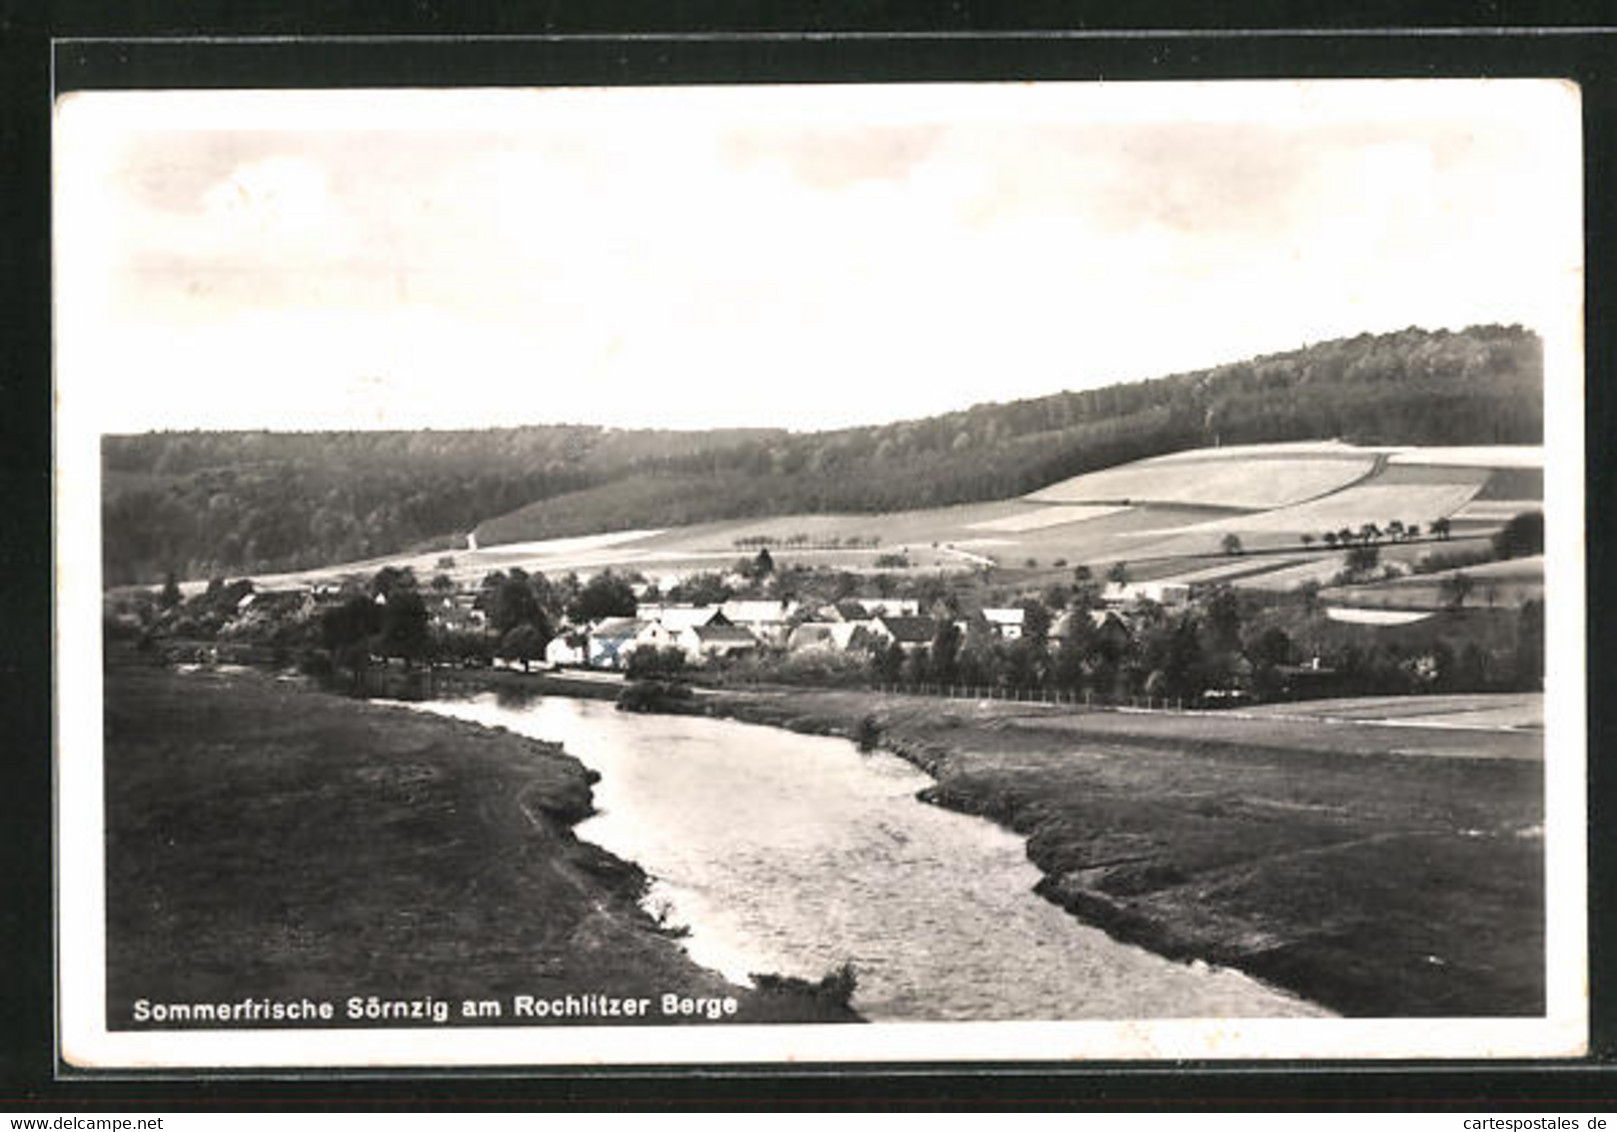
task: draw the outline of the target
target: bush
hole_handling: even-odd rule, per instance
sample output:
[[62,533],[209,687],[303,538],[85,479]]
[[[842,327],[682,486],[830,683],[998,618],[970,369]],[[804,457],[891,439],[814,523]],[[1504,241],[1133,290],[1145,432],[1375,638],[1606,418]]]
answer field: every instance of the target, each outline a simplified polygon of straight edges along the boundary
[[857,988],[857,973],[852,963],[845,963],[815,983],[796,977],[771,974],[752,974],[751,978],[758,990],[766,994],[805,996],[833,1006],[848,1006]]
[[1497,558],[1504,559],[1530,556],[1544,553],[1544,517],[1541,511],[1531,511],[1516,515],[1494,536],[1493,544]]
[[873,714],[867,714],[860,720],[857,731],[857,737],[858,746],[861,751],[867,752],[875,750],[880,741],[882,730],[879,722]]
[[687,661],[684,652],[677,647],[669,646],[661,648],[638,648],[631,653],[626,668],[626,676],[631,680],[677,679],[685,672]]
[[1478,548],[1439,552],[1433,552],[1422,555],[1411,567],[1414,574],[1427,574],[1481,564],[1494,560],[1493,550],[1489,548]]
[[314,650],[304,653],[299,659],[297,668],[302,674],[320,680],[330,679],[336,672],[330,654],[323,650]]
[[617,710],[643,713],[656,712],[677,712],[689,706],[693,699],[693,692],[686,684],[663,681],[647,680],[630,683],[620,692],[616,702]]

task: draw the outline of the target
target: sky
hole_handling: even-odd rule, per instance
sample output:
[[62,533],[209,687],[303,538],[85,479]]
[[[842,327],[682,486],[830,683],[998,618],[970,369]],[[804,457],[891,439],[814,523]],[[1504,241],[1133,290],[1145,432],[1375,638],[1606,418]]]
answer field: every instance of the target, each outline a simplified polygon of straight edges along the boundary
[[115,92],[66,95],[58,104],[55,226],[58,395],[106,432],[170,428],[458,428],[572,421],[626,427],[767,426],[810,429],[872,423],[1194,369],[1355,333],[1493,322],[1562,327],[1582,292],[1577,90],[1551,81],[1008,84],[317,92]]

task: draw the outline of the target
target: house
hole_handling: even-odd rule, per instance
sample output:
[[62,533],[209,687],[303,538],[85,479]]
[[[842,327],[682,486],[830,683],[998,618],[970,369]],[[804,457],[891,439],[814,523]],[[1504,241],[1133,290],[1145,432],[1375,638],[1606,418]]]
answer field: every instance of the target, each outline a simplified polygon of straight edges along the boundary
[[1167,606],[1183,605],[1190,600],[1190,587],[1187,583],[1163,582],[1124,583],[1110,582],[1104,588],[1101,595],[1103,602],[1112,607],[1126,606],[1143,599]]
[[730,625],[747,629],[758,641],[778,647],[785,646],[789,630],[788,620],[797,608],[797,603],[777,600],[738,600],[726,602],[720,608],[725,618]]
[[1022,636],[1026,611],[1021,608],[986,608],[981,611],[983,617],[990,627],[1002,640],[1017,640]]
[[725,616],[721,608],[715,605],[697,606],[684,604],[639,603],[635,614],[639,619],[660,624],[672,634],[676,635],[687,627],[714,623],[727,624],[731,623]]
[[1082,615],[1088,619],[1099,641],[1115,650],[1125,649],[1132,639],[1132,633],[1127,623],[1114,609],[1101,609],[1082,612],[1063,612],[1053,620],[1050,631],[1052,641],[1058,641],[1067,635],[1073,618]]
[[906,653],[929,647],[937,631],[938,623],[933,617],[883,615],[876,618],[870,630],[873,635],[888,644],[897,643]]
[[760,641],[750,632],[741,626],[724,624],[691,625],[679,633],[678,646],[684,650],[688,664],[702,665],[715,658],[724,659],[757,649]]
[[874,598],[865,598],[859,600],[866,610],[866,617],[876,617],[882,615],[913,617],[920,615],[920,601],[916,599]]
[[587,662],[591,667],[616,669],[623,667],[636,646],[636,640],[646,624],[637,618],[605,618],[591,629],[588,637]]
[[794,652],[807,650],[842,651],[847,645],[837,643],[836,631],[850,623],[814,621],[802,623],[790,631],[786,644],[787,649]]
[[818,614],[823,621],[853,623],[870,621],[871,615],[863,603],[856,599],[847,598],[822,608]]
[[1319,657],[1315,656],[1308,662],[1300,665],[1278,664],[1273,666],[1272,677],[1275,685],[1269,696],[1290,700],[1316,698],[1347,694],[1348,688],[1341,672],[1335,668],[1323,666]]
[[484,632],[487,628],[487,616],[484,610],[476,607],[477,594],[449,594],[427,598],[427,603],[431,623],[440,628],[460,632]]
[[581,666],[587,663],[588,659],[589,640],[586,634],[574,631],[560,633],[548,642],[544,655],[545,663],[552,667]]

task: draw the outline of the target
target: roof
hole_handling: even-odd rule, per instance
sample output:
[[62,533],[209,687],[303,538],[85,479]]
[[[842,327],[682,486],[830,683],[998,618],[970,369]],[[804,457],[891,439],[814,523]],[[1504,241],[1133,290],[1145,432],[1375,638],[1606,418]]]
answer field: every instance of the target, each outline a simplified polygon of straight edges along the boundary
[[869,614],[865,606],[861,601],[853,599],[845,599],[834,603],[833,607],[838,615],[845,621],[857,621],[869,619]]
[[757,644],[756,638],[744,628],[726,624],[709,624],[690,627],[689,631],[694,634],[700,643],[740,643]]
[[982,610],[983,617],[990,622],[996,624],[1021,626],[1024,622],[1025,616],[1025,609],[1018,608],[986,608]]
[[750,622],[754,623],[783,622],[788,615],[786,603],[781,601],[757,600],[727,601],[722,607],[722,612],[731,622],[742,623]]
[[687,627],[712,623],[726,623],[726,617],[718,606],[663,605],[646,602],[638,607],[637,615],[641,620],[656,621],[671,632],[677,632]]
[[937,631],[937,622],[932,617],[910,616],[882,616],[878,620],[897,641],[904,643],[930,643]]
[[835,643],[834,630],[837,626],[831,623],[817,622],[805,622],[796,627],[791,633],[788,639],[788,645],[795,648],[820,643]]
[[636,636],[645,626],[645,622],[637,618],[618,617],[605,619],[596,625],[592,631],[593,635],[598,638],[623,638]]

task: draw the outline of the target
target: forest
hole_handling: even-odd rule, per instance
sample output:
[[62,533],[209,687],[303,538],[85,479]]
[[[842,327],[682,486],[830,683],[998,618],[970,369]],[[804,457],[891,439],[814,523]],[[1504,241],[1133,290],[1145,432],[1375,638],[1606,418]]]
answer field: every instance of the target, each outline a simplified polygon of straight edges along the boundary
[[466,431],[272,433],[266,432],[167,432],[103,438],[103,553],[106,584],[151,583],[173,571],[189,578],[294,569],[458,543],[473,529],[483,544],[770,514],[910,509],[1015,496],[1076,474],[1190,447],[1334,437],[1363,444],[1541,444],[1543,400],[1541,340],[1521,326],[1479,326],[1456,332],[1417,329],[1342,339],[1183,374],[1005,403],[987,403],[927,418],[820,432],[767,429],[676,431],[553,425]]

